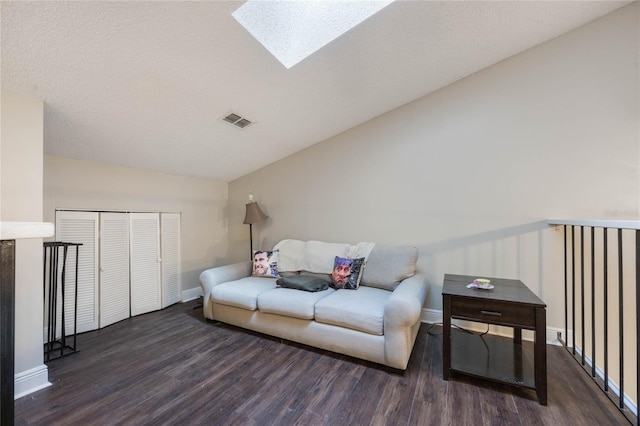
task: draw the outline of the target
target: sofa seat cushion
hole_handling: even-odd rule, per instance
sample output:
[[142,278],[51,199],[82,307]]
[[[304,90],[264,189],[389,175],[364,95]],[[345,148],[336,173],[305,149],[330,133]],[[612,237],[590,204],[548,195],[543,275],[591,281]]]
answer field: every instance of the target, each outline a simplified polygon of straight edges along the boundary
[[314,306],[320,300],[336,291],[331,289],[315,292],[310,292],[287,288],[277,288],[261,293],[258,297],[258,307],[261,312],[276,314],[302,319],[314,319]]
[[241,279],[224,283],[213,287],[211,294],[212,299],[216,303],[252,310],[258,309],[258,296],[267,291],[276,289],[276,279],[267,279],[256,277],[247,277]]
[[344,327],[376,335],[384,335],[384,305],[392,293],[386,290],[370,287],[361,287],[356,290],[340,289],[317,302],[315,306],[315,320],[320,323],[335,325]]

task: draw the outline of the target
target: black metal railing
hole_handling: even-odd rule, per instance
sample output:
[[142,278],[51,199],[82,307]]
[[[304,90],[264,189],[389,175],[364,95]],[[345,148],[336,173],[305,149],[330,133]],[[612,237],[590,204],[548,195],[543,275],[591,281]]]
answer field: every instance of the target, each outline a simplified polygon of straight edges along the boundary
[[[564,334],[558,332],[558,339],[609,398],[632,424],[639,424],[637,412],[640,384],[640,313],[638,309],[640,302],[640,221],[549,221],[551,225],[564,226]],[[636,381],[628,386],[624,379],[630,379]]]
[[[44,346],[44,359],[45,363],[77,352],[78,281],[78,263],[79,247],[83,243],[53,242],[44,242],[43,280],[44,312],[47,334]],[[75,267],[71,282],[67,282],[67,259],[70,254],[68,248],[75,248]],[[66,331],[68,326],[71,328],[70,332]],[[71,317],[72,321],[69,325],[68,321]]]

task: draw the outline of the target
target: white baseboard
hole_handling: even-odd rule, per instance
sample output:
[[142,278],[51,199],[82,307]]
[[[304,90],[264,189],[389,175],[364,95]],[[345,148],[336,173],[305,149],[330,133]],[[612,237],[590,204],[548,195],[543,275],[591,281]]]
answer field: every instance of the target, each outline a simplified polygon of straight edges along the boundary
[[[426,323],[435,324],[443,322],[443,312],[440,310],[430,309],[422,309],[421,321]],[[553,327],[546,327],[546,344],[560,345],[558,338],[558,332],[562,332],[564,335],[564,329],[560,329]],[[490,326],[490,333],[493,334],[508,337],[512,337],[511,328],[507,327],[494,326]],[[481,332],[486,331],[486,325],[484,326],[479,323],[474,323],[463,321],[459,321],[463,327],[467,328],[474,331]],[[523,334],[523,340],[533,340],[533,333],[524,329]],[[568,331],[568,336],[564,341],[570,343],[572,338],[571,330]]]
[[200,287],[190,289],[182,291],[182,302],[185,302],[196,299],[201,296],[203,295],[202,288]]
[[16,374],[14,379],[15,391],[15,399],[17,399],[47,387],[51,386],[51,384],[48,380],[48,368],[44,363],[42,365],[26,371]]
[[441,310],[427,309],[422,309],[421,321],[426,323],[435,324],[443,322],[443,314]]
[[572,330],[567,330],[567,334],[565,336],[565,330],[554,327],[547,327],[547,342],[556,345],[561,345],[558,336],[559,332],[566,346],[572,346],[573,332]]
[[[625,392],[623,399],[625,405],[631,412],[631,413],[637,417],[638,413],[638,408],[637,404],[633,401],[629,395]],[[617,383],[610,378],[609,377],[608,382],[610,391],[617,397],[619,398],[620,394],[620,389]],[[605,379],[604,371],[596,365],[596,373],[603,383]],[[585,362],[588,367],[592,367],[592,360],[589,356],[585,355]],[[576,352],[577,356],[581,356],[582,354],[581,348],[576,346]]]

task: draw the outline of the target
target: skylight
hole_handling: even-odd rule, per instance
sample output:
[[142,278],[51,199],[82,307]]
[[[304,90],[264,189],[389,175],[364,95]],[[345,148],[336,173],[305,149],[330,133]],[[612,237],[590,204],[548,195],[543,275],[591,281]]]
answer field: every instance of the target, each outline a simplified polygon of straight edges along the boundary
[[271,53],[288,69],[393,2],[395,0],[342,0],[335,1],[323,0],[248,0],[231,15],[242,25]]

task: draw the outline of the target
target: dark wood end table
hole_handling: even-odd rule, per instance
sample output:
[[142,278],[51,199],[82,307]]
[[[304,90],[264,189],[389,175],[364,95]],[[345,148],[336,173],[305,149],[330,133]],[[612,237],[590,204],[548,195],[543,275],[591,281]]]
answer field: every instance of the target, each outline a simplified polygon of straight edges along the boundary
[[[479,276],[445,274],[442,292],[443,302],[443,379],[448,380],[452,372],[460,373],[514,386],[535,389],[540,404],[547,405],[546,325],[546,304],[540,299],[519,280],[489,278],[494,288],[490,290],[470,289],[466,286]],[[452,318],[510,327],[514,328],[513,343],[502,337],[490,335],[479,336],[452,329],[451,324]],[[535,334],[533,366],[529,357],[523,356],[522,339],[522,329],[534,330]]]

